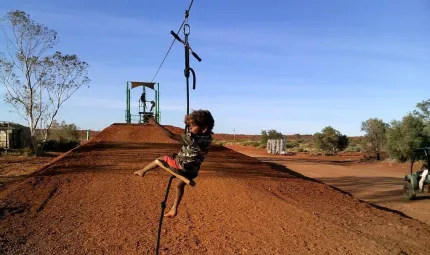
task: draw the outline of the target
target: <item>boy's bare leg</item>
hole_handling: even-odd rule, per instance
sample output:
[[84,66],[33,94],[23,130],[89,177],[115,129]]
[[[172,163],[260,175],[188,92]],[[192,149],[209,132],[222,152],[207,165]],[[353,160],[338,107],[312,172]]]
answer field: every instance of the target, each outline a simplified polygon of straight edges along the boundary
[[155,168],[159,166],[157,165],[155,160],[142,169],[139,170],[133,173],[136,175],[140,175],[138,176],[144,177],[145,173],[150,170]]
[[184,190],[186,183],[178,179],[176,197],[173,205],[169,212],[168,212],[163,216],[170,218],[172,218],[176,216],[177,214],[178,208],[181,201],[182,197],[184,193]]

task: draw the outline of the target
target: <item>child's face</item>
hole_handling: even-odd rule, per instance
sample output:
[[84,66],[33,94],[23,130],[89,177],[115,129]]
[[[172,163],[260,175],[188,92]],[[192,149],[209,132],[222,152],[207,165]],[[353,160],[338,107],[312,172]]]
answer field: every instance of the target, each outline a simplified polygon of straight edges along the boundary
[[193,134],[200,134],[206,132],[206,128],[202,128],[196,125],[194,124],[196,123],[190,122],[188,128],[189,126],[189,132]]

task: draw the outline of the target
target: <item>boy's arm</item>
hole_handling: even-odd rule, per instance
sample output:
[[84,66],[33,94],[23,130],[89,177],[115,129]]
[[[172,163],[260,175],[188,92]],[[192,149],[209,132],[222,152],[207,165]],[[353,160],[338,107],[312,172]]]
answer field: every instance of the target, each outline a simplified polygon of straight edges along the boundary
[[179,142],[183,141],[182,140],[182,138],[180,134],[177,134],[173,133],[158,123],[158,122],[154,120],[156,119],[150,118],[148,122],[153,125],[155,126],[162,131],[164,135],[170,138]]

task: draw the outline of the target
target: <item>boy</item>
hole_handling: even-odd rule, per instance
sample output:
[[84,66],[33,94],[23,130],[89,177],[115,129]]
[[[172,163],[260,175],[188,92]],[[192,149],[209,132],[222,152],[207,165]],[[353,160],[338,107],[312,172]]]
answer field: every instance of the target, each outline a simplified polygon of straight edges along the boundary
[[424,183],[427,178],[427,176],[429,172],[429,168],[427,164],[425,163],[424,163],[421,168],[422,173],[421,174],[421,178],[419,182],[419,190],[420,192],[424,192]]
[[[149,164],[144,168],[133,173],[142,177],[144,177],[147,171],[158,167],[156,160],[163,162],[171,168],[174,172],[178,172],[183,176],[191,180],[198,176],[199,169],[207,154],[212,142],[212,130],[214,126],[214,120],[210,112],[206,110],[197,110],[188,115],[185,116],[184,121],[189,130],[184,134],[175,134],[171,132],[158,123],[151,117],[148,122],[161,130],[164,135],[183,144],[179,153],[158,158]],[[178,179],[176,196],[174,204],[169,212],[168,212],[163,216],[171,218],[176,217],[178,208],[184,192],[185,182]]]

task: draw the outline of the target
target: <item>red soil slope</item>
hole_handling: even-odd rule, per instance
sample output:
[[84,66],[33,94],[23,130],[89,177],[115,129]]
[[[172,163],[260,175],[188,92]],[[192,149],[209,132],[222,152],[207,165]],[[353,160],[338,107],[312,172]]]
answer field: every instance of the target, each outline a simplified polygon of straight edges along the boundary
[[[160,251],[164,254],[427,254],[426,247],[430,246],[430,226],[384,208],[377,208],[321,183],[296,177],[294,172],[284,167],[267,164],[224,147],[214,145],[203,165],[195,188],[187,187],[177,218],[164,220]],[[112,125],[99,134],[90,142],[75,149],[41,170],[34,176],[12,186],[0,194],[0,254],[154,254],[160,211],[160,203],[164,196],[168,177],[166,172],[159,170],[149,173],[143,178],[134,176],[133,172],[161,155],[178,151],[179,145],[162,137],[151,126],[133,125]],[[173,186],[167,205],[171,206],[175,191]]]

